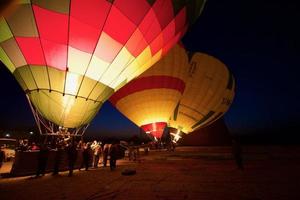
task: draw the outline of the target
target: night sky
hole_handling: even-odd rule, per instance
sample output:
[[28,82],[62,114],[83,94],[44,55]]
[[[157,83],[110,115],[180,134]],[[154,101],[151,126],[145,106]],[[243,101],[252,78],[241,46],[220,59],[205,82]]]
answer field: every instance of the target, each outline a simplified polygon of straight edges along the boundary
[[[300,29],[299,25],[300,15],[299,8],[300,4],[295,1],[289,1],[233,0],[222,1],[218,0],[208,0],[205,9],[200,17],[183,39],[183,43],[189,51],[198,51],[207,53],[218,58],[225,63],[234,75],[237,83],[236,94],[232,106],[225,116],[225,121],[231,133],[240,135],[255,134],[262,136],[281,133],[283,137],[288,137],[298,132],[291,132],[292,128],[297,128],[299,133],[300,109],[300,87],[299,81],[300,53]],[[24,94],[11,74],[1,64],[0,69],[0,89],[1,93],[0,106],[0,130],[12,130],[16,128],[29,128],[34,126],[34,120]],[[95,135],[130,136],[139,132],[138,128],[123,116],[107,102],[92,122],[87,134],[88,136]]]

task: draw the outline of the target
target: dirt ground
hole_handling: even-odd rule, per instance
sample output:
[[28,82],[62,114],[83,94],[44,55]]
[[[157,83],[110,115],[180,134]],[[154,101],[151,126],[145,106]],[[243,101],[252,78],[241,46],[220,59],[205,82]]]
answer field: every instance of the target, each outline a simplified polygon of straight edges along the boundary
[[[140,162],[136,162],[125,160],[118,161],[118,165],[116,170],[111,172],[109,168],[104,168],[92,169],[88,171],[80,171],[76,170],[73,177],[68,177],[66,172],[62,172],[59,176],[54,177],[49,174],[41,178],[24,177],[14,178],[0,178],[0,200],[16,199],[20,200],[27,199],[33,200],[38,199],[49,199],[53,200],[68,199],[98,200],[111,199],[144,200],[160,199],[162,200],[197,199],[212,200],[216,199],[235,200],[260,200],[264,199],[277,200],[287,200],[300,199],[300,147],[248,147],[244,149],[244,170],[239,170],[231,156],[231,152],[230,148],[218,147],[186,147],[176,149],[176,152],[154,151],[150,151],[149,155],[141,157]],[[125,176],[120,173],[125,169],[135,169],[137,174],[130,176]]]

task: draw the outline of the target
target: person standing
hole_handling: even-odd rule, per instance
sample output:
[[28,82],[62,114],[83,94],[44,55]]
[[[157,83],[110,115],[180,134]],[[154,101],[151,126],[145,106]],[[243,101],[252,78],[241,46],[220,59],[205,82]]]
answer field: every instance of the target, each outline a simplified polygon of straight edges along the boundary
[[237,165],[239,169],[243,170],[244,169],[242,157],[242,148],[240,144],[236,139],[232,139],[232,150],[233,156]]
[[98,166],[99,160],[102,152],[101,145],[99,142],[97,146],[96,144],[96,147],[94,151],[94,167],[97,168]]
[[52,176],[53,175],[58,175],[59,173],[59,168],[62,158],[63,151],[63,147],[61,143],[58,142],[60,141],[58,141],[55,154],[54,163],[54,167]]
[[89,166],[90,154],[91,148],[89,143],[86,143],[86,144],[84,148],[82,153],[83,157],[83,164],[85,168],[85,171],[88,171]]
[[68,175],[70,178],[73,174],[73,171],[74,167],[77,157],[77,152],[76,145],[74,141],[70,142],[69,142],[68,146],[66,148],[68,159],[69,174]]
[[108,154],[109,152],[110,144],[105,144],[103,150],[103,166],[106,167],[107,165]]
[[84,153],[85,151],[84,150],[86,149],[86,145],[88,144],[84,143],[86,142],[80,141],[78,145],[78,149],[81,154],[81,161],[79,169],[80,172],[81,168],[85,167],[84,166]]
[[149,154],[149,148],[150,147],[146,146],[144,148],[144,154],[147,155]]
[[116,161],[118,153],[118,144],[114,142],[110,147],[109,149],[110,163],[110,167],[111,171],[115,169],[116,167]]
[[128,151],[128,155],[129,161],[134,160],[133,155],[134,157],[134,147],[130,144],[129,143]]
[[42,144],[38,153],[38,166],[36,174],[36,177],[39,177],[40,175],[44,176],[45,174],[46,167],[49,153],[49,150],[46,144]]
[[32,142],[32,144],[30,148],[30,150],[35,151],[40,150],[40,147],[34,142]]
[[4,161],[5,161],[5,153],[2,146],[0,148],[0,170],[2,166]]

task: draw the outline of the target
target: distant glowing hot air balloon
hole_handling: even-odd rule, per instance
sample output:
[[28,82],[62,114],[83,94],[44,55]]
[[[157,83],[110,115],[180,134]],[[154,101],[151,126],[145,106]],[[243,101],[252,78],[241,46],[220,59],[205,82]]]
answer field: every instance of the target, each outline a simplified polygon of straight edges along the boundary
[[[168,0],[116,0],[112,1],[106,0],[17,0],[13,12],[9,15],[0,18],[0,59],[14,75],[30,100],[37,121],[42,123],[41,117],[61,127],[78,129],[88,124],[95,115],[104,101],[109,98],[112,93],[146,70],[164,55],[184,34],[189,24],[199,16],[206,0],[184,0],[180,1]],[[49,131],[53,132],[52,126],[44,124]]]
[[184,49],[177,45],[170,51],[168,55],[142,74],[115,93],[110,99],[111,103],[123,114],[147,133],[151,133],[157,139],[161,138],[162,134],[171,114],[172,114],[182,95],[185,87],[185,82],[183,81],[187,78],[188,58]]
[[235,82],[233,76],[225,65],[217,59],[211,56],[201,53],[196,53],[191,55],[189,73],[189,77],[187,80],[186,88],[181,99],[169,121],[169,126],[178,130],[173,130],[172,134],[180,136],[181,135],[180,131],[185,133],[189,133],[195,130],[208,125],[220,118],[229,108],[233,100],[235,92]]

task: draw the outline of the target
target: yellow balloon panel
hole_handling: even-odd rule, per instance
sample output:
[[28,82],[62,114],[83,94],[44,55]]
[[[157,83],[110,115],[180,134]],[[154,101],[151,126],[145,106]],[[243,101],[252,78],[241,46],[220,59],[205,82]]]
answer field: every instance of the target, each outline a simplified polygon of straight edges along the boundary
[[[69,72],[66,73],[53,68],[48,68],[45,66],[25,66],[17,68],[14,72],[14,75],[31,101],[34,106],[44,118],[56,124],[64,127],[73,128],[88,124],[95,115],[103,103],[103,99],[107,99],[113,93],[113,89],[108,87],[105,85],[83,76]],[[91,86],[96,85],[96,90]],[[97,94],[96,94],[91,91],[97,91]]]
[[79,97],[68,95],[63,95],[55,91],[49,92],[49,90],[42,90],[38,91],[36,90],[27,94],[33,104],[42,115],[45,118],[53,122],[58,125],[69,128],[76,128],[89,123],[97,113],[99,109],[103,102],[96,102]]
[[167,122],[171,113],[172,113],[177,103],[181,96],[181,93],[175,90],[165,89],[151,89],[143,91],[134,93],[121,99],[116,105],[117,109],[121,111],[127,117],[137,125],[140,126],[146,124],[158,122]]
[[188,133],[207,125],[213,122],[222,116],[229,108],[233,100],[234,94],[235,83],[232,75],[224,64],[214,57],[201,53],[195,53],[190,60],[189,77],[187,80],[186,89],[169,122],[169,125],[186,133]]
[[139,78],[151,76],[168,76],[175,77],[179,79],[184,80],[187,78],[188,56],[187,58],[186,52],[184,48],[178,45],[176,45],[176,46],[172,48],[168,54],[155,65],[152,66],[154,67],[151,67],[145,72],[140,75]]

